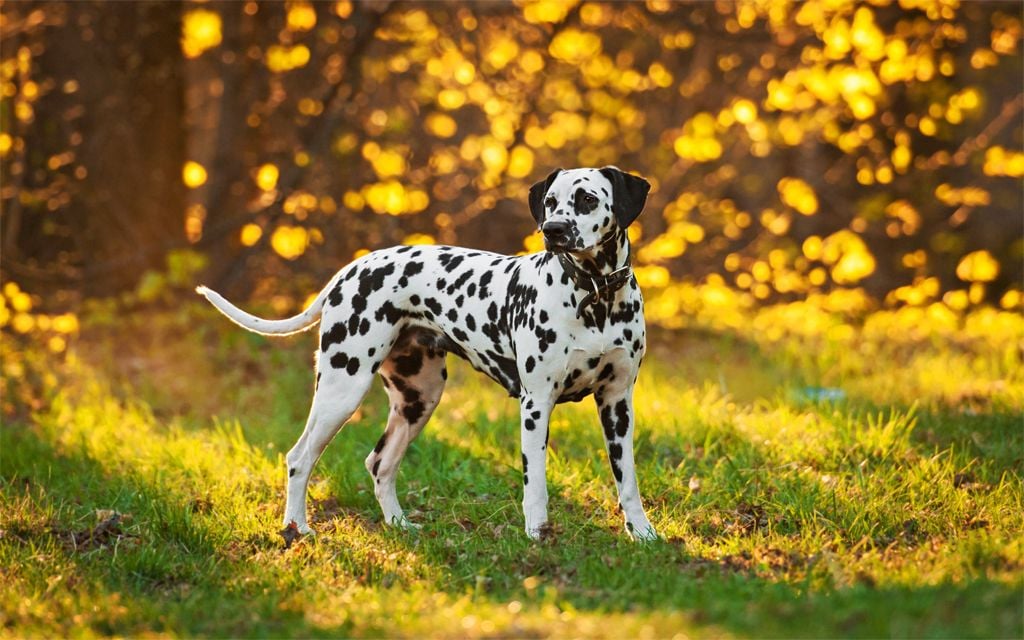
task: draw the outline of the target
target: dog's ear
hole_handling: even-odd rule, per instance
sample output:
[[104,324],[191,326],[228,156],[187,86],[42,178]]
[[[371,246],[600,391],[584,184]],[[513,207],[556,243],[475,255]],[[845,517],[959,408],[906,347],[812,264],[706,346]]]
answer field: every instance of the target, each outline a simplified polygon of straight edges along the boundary
[[532,214],[539,227],[543,223],[544,215],[544,201],[546,193],[557,176],[563,171],[559,168],[550,173],[545,180],[536,183],[530,188],[529,197],[529,205]]
[[614,166],[608,166],[599,170],[611,182],[613,191],[613,200],[612,209],[619,227],[625,229],[636,219],[643,209],[651,185],[644,179],[622,171]]

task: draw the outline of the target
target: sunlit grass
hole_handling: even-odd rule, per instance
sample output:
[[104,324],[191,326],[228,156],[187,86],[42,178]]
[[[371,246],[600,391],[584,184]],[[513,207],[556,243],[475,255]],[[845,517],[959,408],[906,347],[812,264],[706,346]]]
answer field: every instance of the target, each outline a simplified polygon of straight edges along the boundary
[[[114,329],[90,322],[62,365],[48,360],[30,342],[16,343],[22,376],[5,380],[10,412],[0,433],[2,460],[0,563],[4,635],[317,635],[670,637],[674,635],[988,637],[1021,635],[1022,544],[1021,415],[1024,382],[1013,340],[962,342],[960,347],[857,342],[817,339],[812,351],[795,336],[769,344],[737,332],[655,333],[637,392],[639,473],[648,510],[664,541],[638,547],[623,534],[592,400],[559,408],[554,417],[549,464],[554,539],[532,544],[521,532],[517,405],[482,377],[456,361],[441,407],[405,460],[398,491],[420,534],[385,530],[362,461],[381,432],[387,406],[378,387],[324,455],[311,486],[312,523],[318,534],[284,551],[276,532],[283,507],[284,453],[301,431],[312,388],[309,335],[275,342],[232,330],[206,310],[186,310],[130,317]],[[114,535],[88,540],[99,509],[131,514]]]

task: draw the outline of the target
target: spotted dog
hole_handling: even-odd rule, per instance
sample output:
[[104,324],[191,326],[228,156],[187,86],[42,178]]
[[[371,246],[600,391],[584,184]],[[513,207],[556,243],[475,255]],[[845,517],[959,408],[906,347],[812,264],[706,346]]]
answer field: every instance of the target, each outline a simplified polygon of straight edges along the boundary
[[287,335],[321,324],[314,397],[304,432],[287,455],[288,483],[284,525],[304,534],[310,532],[306,516],[307,486],[313,467],[332,438],[360,404],[376,373],[381,376],[391,404],[386,429],[365,461],[386,523],[412,528],[396,496],[396,473],[409,444],[422,430],[439,401],[446,379],[445,353],[455,353],[498,383],[520,403],[525,527],[528,537],[539,538],[548,520],[548,495],[545,470],[550,416],[555,404],[595,397],[626,528],[636,540],[657,537],[642,505],[635,473],[633,449],[634,415],[631,397],[646,343],[641,292],[630,268],[630,248],[626,230],[642,210],[650,186],[645,180],[613,168],[556,170],[529,190],[529,207],[543,235],[546,251],[517,258],[450,246],[402,246],[372,252],[340,270],[304,312],[285,320],[265,320],[246,313],[204,286],[196,289],[227,317],[247,330],[266,335]]

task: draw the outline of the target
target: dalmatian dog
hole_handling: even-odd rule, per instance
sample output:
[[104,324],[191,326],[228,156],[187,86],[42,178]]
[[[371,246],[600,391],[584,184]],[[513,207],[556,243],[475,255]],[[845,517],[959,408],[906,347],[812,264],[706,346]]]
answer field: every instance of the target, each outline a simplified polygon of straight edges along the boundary
[[310,533],[306,515],[307,486],[312,470],[328,443],[357,409],[377,373],[382,377],[391,406],[385,431],[365,460],[386,524],[415,528],[404,514],[396,494],[396,473],[409,445],[422,430],[439,401],[446,379],[446,352],[454,353],[497,382],[520,403],[525,529],[529,538],[540,538],[548,522],[548,494],[545,469],[550,417],[555,404],[595,397],[626,528],[635,540],[649,540],[658,537],[643,508],[635,473],[633,389],[646,345],[642,296],[630,266],[630,247],[626,230],[644,208],[649,182],[613,167],[557,170],[530,188],[529,207],[543,235],[546,251],[517,257],[447,246],[402,246],[371,252],[339,270],[306,310],[286,320],[265,320],[246,313],[206,287],[196,289],[229,319],[248,330],[265,335],[288,335],[320,324],[315,393],[305,429],[286,457],[288,481],[284,532]]

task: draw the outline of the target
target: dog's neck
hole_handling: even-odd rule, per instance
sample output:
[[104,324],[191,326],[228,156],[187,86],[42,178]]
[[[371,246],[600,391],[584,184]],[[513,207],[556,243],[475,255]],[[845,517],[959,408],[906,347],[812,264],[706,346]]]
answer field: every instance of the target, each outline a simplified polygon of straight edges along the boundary
[[616,228],[596,245],[588,249],[564,254],[580,272],[593,276],[605,276],[630,266],[630,246],[626,229]]

